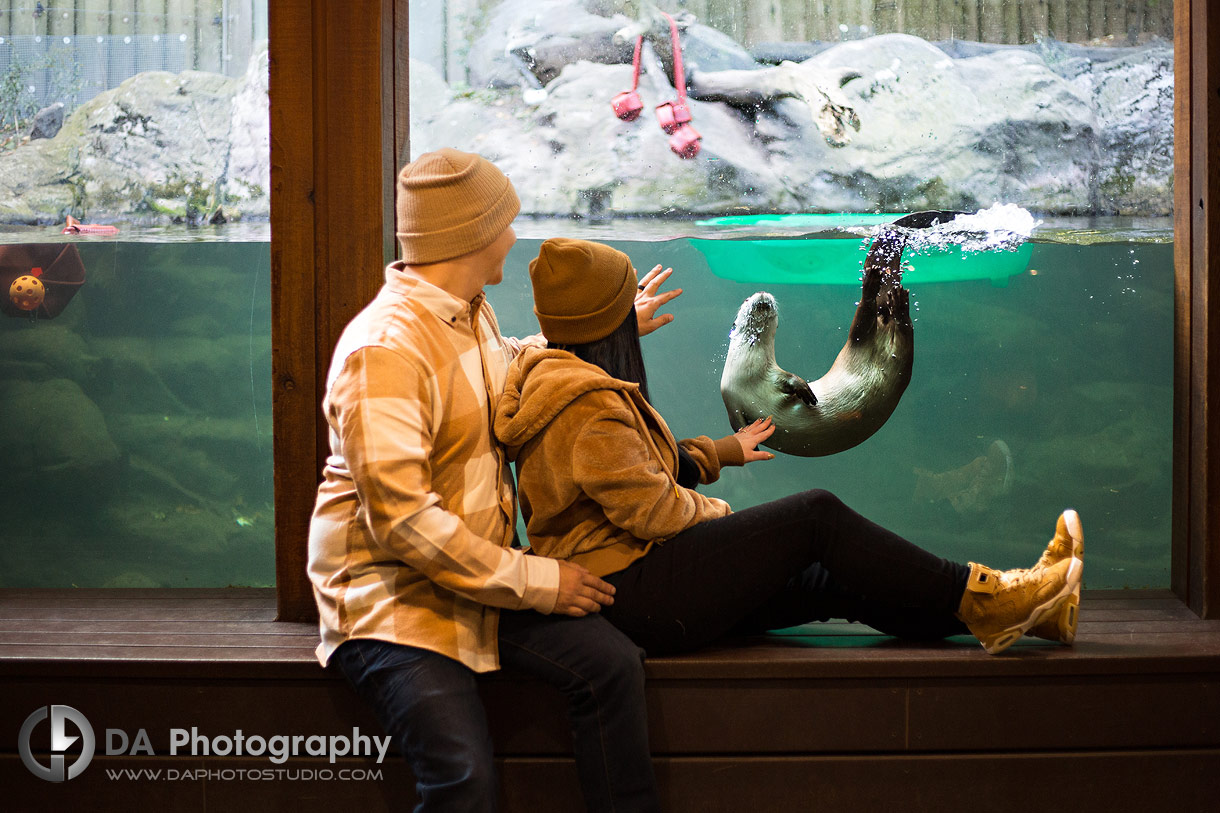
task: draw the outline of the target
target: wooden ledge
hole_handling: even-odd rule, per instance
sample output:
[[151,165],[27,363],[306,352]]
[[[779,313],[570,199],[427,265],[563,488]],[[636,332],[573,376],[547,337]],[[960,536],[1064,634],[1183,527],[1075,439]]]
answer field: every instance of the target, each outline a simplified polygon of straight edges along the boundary
[[[842,811],[906,810],[918,798],[922,809],[957,809],[965,770],[987,773],[989,809],[994,811],[1156,809],[1158,801],[1174,797],[1182,810],[1210,809],[1212,779],[1220,766],[1220,621],[1200,621],[1169,593],[1093,593],[1084,595],[1077,647],[1022,641],[1004,656],[990,657],[968,639],[909,645],[848,623],[811,625],[680,656],[646,660],[650,744],[667,811],[801,810],[824,806]],[[147,730],[156,757],[99,756],[99,765],[228,768],[267,764],[231,756],[168,758],[170,729],[192,725],[211,733],[330,735],[381,732],[377,720],[334,670],[320,670],[313,653],[319,635],[312,624],[276,622],[273,590],[11,590],[0,593],[0,673],[7,703],[0,705],[0,730],[18,731],[32,710],[60,703],[81,711],[98,729]],[[92,768],[64,789],[51,789],[23,768],[14,738],[0,746],[0,780],[20,809],[128,810],[133,803],[155,810],[263,809],[293,811],[351,806],[375,812],[411,805],[413,783],[401,759],[351,764],[385,769],[383,781],[318,783],[307,788],[314,806],[302,808],[293,782],[114,783]],[[494,672],[480,686],[502,777],[502,810],[581,810],[563,701],[557,691],[520,675]],[[1055,787],[1054,807],[1029,807],[1028,781],[1031,774]]]
[[[986,657],[968,637],[933,643],[908,643],[880,635],[866,627],[844,623],[812,624],[675,657],[649,658],[648,677],[660,680],[750,680],[1077,675],[1220,673],[1220,621],[1202,621],[1167,591],[1093,591],[1084,594],[1077,646],[1067,648],[1027,638],[1001,657]],[[0,592],[0,675],[130,676],[317,679],[323,676],[314,655],[319,633],[313,624],[275,621],[275,594],[270,588],[157,590],[147,589],[99,590],[12,589]],[[511,680],[512,675],[493,675],[490,680]]]

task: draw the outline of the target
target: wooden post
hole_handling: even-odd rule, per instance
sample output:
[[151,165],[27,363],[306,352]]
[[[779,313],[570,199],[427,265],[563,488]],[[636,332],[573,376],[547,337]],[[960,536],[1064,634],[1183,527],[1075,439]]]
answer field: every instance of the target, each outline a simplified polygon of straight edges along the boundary
[[1050,0],[1049,15],[1049,32],[1051,36],[1060,41],[1067,41],[1070,37],[1068,8],[1071,4],[1071,0]]
[[1127,0],[1109,0],[1105,4],[1105,35],[1116,45],[1125,45],[1127,36],[1126,22]]
[[[383,202],[387,212],[393,210],[393,198],[397,169],[410,160],[409,147],[410,130],[409,99],[409,0],[393,0],[392,23],[393,41],[391,45],[394,58],[389,61],[393,68],[392,83],[393,95],[389,109],[393,111],[393,149],[390,156],[389,200]],[[385,239],[392,252],[396,243],[394,231],[387,218],[387,233]]]
[[1046,36],[1050,30],[1048,0],[1024,0],[1019,10],[1021,27],[1019,43],[1031,43],[1037,41],[1038,37]]
[[477,16],[478,7],[475,0],[445,0],[447,27],[445,34],[447,38],[447,58],[446,75],[449,82],[466,82],[468,78],[466,55],[470,41],[481,33],[473,30],[473,21]]
[[136,33],[135,10],[135,0],[111,0],[110,27],[111,42],[108,69],[108,86],[113,88],[135,73],[136,57],[135,37]]
[[15,15],[18,19],[18,30],[14,33],[24,33],[44,37],[49,36],[49,22],[50,16],[45,9],[35,17],[34,3],[24,2],[15,5],[18,10]]
[[53,4],[43,4],[47,7],[45,12],[48,25],[48,35],[62,45],[62,37],[72,38],[75,33],[75,10],[69,2],[58,2]]
[[1088,2],[1074,2],[1070,0],[1063,0],[1068,13],[1068,34],[1067,41],[1077,43],[1087,41],[1089,34]]
[[1019,3],[1009,0],[1000,4],[999,11],[999,38],[994,41],[1009,44],[1014,44],[1018,43],[1019,27]]
[[91,98],[98,93],[108,88],[108,72],[112,48],[109,38],[109,10],[107,2],[100,2],[81,8],[77,15],[77,40],[82,41],[92,49],[95,61],[93,75],[83,79],[88,82],[80,98]]
[[960,6],[962,13],[962,33],[958,35],[963,39],[977,41],[982,41],[982,31],[980,23],[980,0],[960,0]]
[[1175,0],[1158,0],[1159,15],[1162,22],[1161,30],[1166,38],[1172,38],[1172,32],[1176,31],[1178,23],[1175,13],[1176,5]]
[[1126,17],[1125,24],[1128,35],[1134,33],[1137,38],[1145,34],[1146,30],[1145,26],[1146,22],[1145,18],[1146,6],[1146,2],[1130,3],[1126,9]]
[[979,22],[980,34],[980,41],[991,43],[1003,43],[1004,0],[980,0]]
[[857,36],[859,28],[863,26],[875,28],[874,5],[872,0],[844,0],[840,11],[841,23],[848,26],[848,36],[853,37]]
[[936,39],[933,30],[935,23],[935,0],[905,0],[900,5],[902,22],[899,31],[929,40]]
[[[798,1],[795,6],[803,9],[803,25],[804,39],[808,41],[828,41],[829,37],[828,33],[829,27],[827,0],[809,0],[803,3]],[[789,12],[785,10],[785,20]]]
[[959,0],[937,0],[937,39],[946,40],[956,37],[960,38],[961,34]]
[[1087,40],[1094,40],[1103,37],[1105,33],[1105,6],[1106,0],[1088,0],[1087,35]]
[[226,43],[227,51],[223,56],[224,62],[224,72],[229,76],[240,76],[245,73],[253,51],[254,29],[254,15],[253,0],[230,0],[229,9],[229,18],[227,22]]
[[872,27],[877,34],[892,33],[902,30],[902,13],[898,0],[874,0],[872,7]]
[[166,35],[172,39],[180,42],[183,50],[183,68],[192,70],[196,68],[196,43],[195,28],[198,22],[195,13],[195,0],[167,0],[166,13]]
[[382,5],[382,96],[382,149],[382,210],[385,214],[382,219],[382,254],[383,266],[396,258],[398,249],[394,219],[397,171],[401,164],[409,160],[409,0],[385,0]]
[[843,22],[843,0],[823,0],[821,7],[822,12],[820,24],[817,31],[822,32],[818,35],[819,39],[832,42],[841,40],[841,31],[838,26]]
[[1175,40],[1175,400],[1174,473],[1173,548],[1171,582],[1175,593],[1203,618],[1220,618],[1220,538],[1220,504],[1211,492],[1220,481],[1220,439],[1215,412],[1220,404],[1220,320],[1214,316],[1212,301],[1220,296],[1220,220],[1213,211],[1220,203],[1220,156],[1216,155],[1220,131],[1220,13],[1206,0],[1178,0],[1174,22]]
[[271,250],[276,552],[278,618],[282,620],[308,620],[316,615],[305,567],[308,525],[326,448],[325,426],[318,407],[335,340],[346,323],[373,295],[381,283],[384,257],[383,54],[393,37],[382,38],[382,5],[372,14],[354,14],[346,4],[315,0],[269,0],[271,127],[272,239]]
[[783,39],[782,25],[779,15],[779,8],[774,2],[744,4],[741,8],[741,14],[744,25],[744,35],[738,39],[741,44],[748,48],[759,42],[774,41]]
[[701,21],[727,35],[732,36],[732,14],[731,5],[723,0],[708,0],[705,6],[705,16]]
[[222,21],[223,7],[222,0],[196,0],[195,24],[196,70],[223,73],[222,50]]
[[135,15],[137,70],[164,70],[164,44],[160,41],[164,33],[165,0],[136,0]]
[[808,6],[821,5],[817,2],[806,3],[802,0],[779,0],[777,26],[775,39],[793,41],[807,41],[813,38],[807,26],[806,10]]

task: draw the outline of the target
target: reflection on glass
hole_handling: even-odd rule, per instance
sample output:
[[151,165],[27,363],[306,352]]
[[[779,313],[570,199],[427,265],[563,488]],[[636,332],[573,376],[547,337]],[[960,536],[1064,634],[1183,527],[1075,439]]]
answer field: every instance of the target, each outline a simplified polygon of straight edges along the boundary
[[[271,450],[266,3],[235,0],[148,3],[114,0],[107,3],[15,3],[0,10],[0,274],[6,299],[0,329],[0,450],[7,467],[0,495],[5,544],[0,550],[0,586],[151,587],[265,585],[274,583]],[[45,301],[35,305],[10,291],[16,277],[33,277],[44,287]],[[69,248],[80,266],[69,274],[56,259]]]
[[[448,145],[486,155],[510,175],[523,202],[507,281],[491,294],[506,333],[534,333],[525,265],[543,237],[567,234],[608,241],[628,252],[642,270],[660,262],[679,269],[675,324],[646,341],[655,398],[679,434],[726,432],[729,424],[717,390],[729,326],[740,302],[756,290],[769,290],[780,301],[779,363],[809,379],[829,368],[855,306],[862,228],[925,208],[979,212],[999,204],[1021,207],[1040,221],[1032,240],[1015,251],[940,256],[940,266],[913,256],[907,281],[916,315],[914,380],[888,423],[860,447],[825,458],[784,457],[727,475],[709,490],[740,508],[808,487],[829,487],[865,514],[948,556],[967,557],[981,546],[1003,566],[1020,566],[1018,551],[1048,537],[1060,509],[1078,508],[1089,538],[1090,588],[1168,585],[1171,441],[1173,89],[1172,2],[763,3],[752,0],[574,4],[555,0],[509,0],[481,5],[478,14],[453,14],[449,3],[411,3],[411,155]],[[675,55],[683,62],[691,121],[701,146],[694,157],[675,146],[655,110],[677,100]],[[621,118],[611,101],[634,87],[643,109]],[[666,11],[681,31],[675,46]]]

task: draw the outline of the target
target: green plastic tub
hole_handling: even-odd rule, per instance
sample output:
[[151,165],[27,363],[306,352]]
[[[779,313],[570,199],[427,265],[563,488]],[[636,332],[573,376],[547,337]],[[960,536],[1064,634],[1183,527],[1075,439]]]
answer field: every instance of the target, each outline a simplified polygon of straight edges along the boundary
[[[837,229],[889,223],[901,216],[893,214],[845,213],[839,214],[755,215],[717,218],[697,221],[700,226],[765,228],[772,226],[786,230],[821,231],[817,235],[797,238],[774,236],[735,238],[688,238],[691,244],[704,255],[712,272],[722,278],[740,282],[788,284],[858,285],[867,248],[863,239],[856,236],[824,233]],[[1010,277],[1024,272],[1028,268],[1033,246],[1026,241],[1015,250],[1003,250],[963,252],[960,246],[904,252],[904,259],[910,268],[904,275],[904,283],[915,284],[985,279],[998,286],[1006,286]]]

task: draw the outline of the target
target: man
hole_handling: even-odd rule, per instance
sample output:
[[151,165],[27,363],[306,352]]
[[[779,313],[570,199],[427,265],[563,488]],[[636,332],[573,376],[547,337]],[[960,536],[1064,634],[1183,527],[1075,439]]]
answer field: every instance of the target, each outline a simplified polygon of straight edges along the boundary
[[[613,588],[578,565],[526,554],[513,546],[516,502],[510,468],[490,429],[508,363],[523,343],[502,338],[482,288],[501,282],[505,258],[516,239],[511,224],[521,206],[504,173],[480,156],[445,149],[422,156],[402,169],[398,179],[397,230],[403,258],[385,269],[386,282],[372,302],[347,326],[335,350],[323,403],[331,447],[310,526],[309,571],[320,613],[322,665],[333,659],[360,695],[370,703],[414,771],[422,811],[494,811],[497,797],[491,743],[474,676],[507,664],[558,686],[567,697],[582,790],[589,810],[656,810],[658,806],[647,742],[641,651],[596,613],[612,601]],[[656,308],[681,292],[656,293],[668,273],[656,268],[645,279],[637,303],[642,333],[672,319],[654,316]]]

